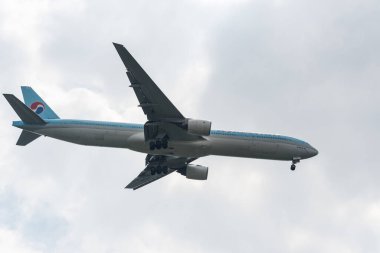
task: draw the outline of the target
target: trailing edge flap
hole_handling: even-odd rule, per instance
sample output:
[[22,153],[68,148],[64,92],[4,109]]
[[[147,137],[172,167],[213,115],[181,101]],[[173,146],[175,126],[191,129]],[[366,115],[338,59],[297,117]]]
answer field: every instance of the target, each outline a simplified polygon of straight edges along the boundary
[[30,143],[36,139],[42,135],[39,135],[25,130],[23,130],[16,144],[17,145],[21,146],[25,146]]
[[17,114],[23,122],[30,124],[46,124],[46,122],[42,119],[35,113],[23,103],[16,97],[12,94],[3,94],[4,96]]

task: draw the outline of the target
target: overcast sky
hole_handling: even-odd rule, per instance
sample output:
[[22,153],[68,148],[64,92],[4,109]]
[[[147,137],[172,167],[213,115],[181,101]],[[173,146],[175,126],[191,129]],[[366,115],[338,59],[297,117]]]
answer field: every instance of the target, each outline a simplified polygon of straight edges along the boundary
[[0,252],[298,252],[380,252],[380,159],[378,154],[380,137],[380,1],[376,0],[271,0],[111,1],[62,0],[0,0],[0,91],[21,97],[20,85],[32,85],[61,118],[72,118],[144,123],[146,119],[129,84],[124,67],[111,42],[123,43],[182,113],[188,117],[212,120],[214,129],[284,134],[306,140],[319,150],[319,156],[301,162],[292,173],[289,162],[221,157],[203,157],[196,162],[209,167],[209,179],[202,182],[189,180],[176,173],[136,191],[122,189],[144,168],[145,155],[128,150],[80,146],[43,137],[25,147],[15,146],[21,130],[11,127],[11,120],[19,120],[4,98],[0,102]]

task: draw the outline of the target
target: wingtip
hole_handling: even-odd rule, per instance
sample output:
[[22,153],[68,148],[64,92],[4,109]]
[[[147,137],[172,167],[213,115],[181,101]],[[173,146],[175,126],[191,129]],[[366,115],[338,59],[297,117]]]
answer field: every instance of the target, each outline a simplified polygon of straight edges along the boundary
[[137,187],[133,186],[131,183],[129,184],[123,188],[126,189],[131,189],[135,190],[139,188],[140,187]]
[[123,45],[115,42],[112,42],[115,47],[123,47]]

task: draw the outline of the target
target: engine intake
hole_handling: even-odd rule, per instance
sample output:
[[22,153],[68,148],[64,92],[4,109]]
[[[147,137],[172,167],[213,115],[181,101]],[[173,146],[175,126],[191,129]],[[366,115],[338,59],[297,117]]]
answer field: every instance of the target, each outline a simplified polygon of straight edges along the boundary
[[200,180],[207,180],[208,174],[208,167],[203,166],[199,165],[195,165],[189,164],[184,170],[180,171],[181,174],[187,176],[185,177],[189,179]]
[[187,121],[186,128],[187,126],[187,131],[192,134],[207,136],[210,135],[211,129],[211,123],[210,121],[200,120],[188,119]]

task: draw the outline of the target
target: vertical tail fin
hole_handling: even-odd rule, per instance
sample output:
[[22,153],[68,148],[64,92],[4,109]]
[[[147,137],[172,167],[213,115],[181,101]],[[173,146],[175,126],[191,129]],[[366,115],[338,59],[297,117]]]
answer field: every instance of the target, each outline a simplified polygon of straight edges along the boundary
[[51,109],[48,105],[31,87],[25,86],[21,86],[22,91],[25,104],[30,108],[43,119],[59,119],[58,115]]

